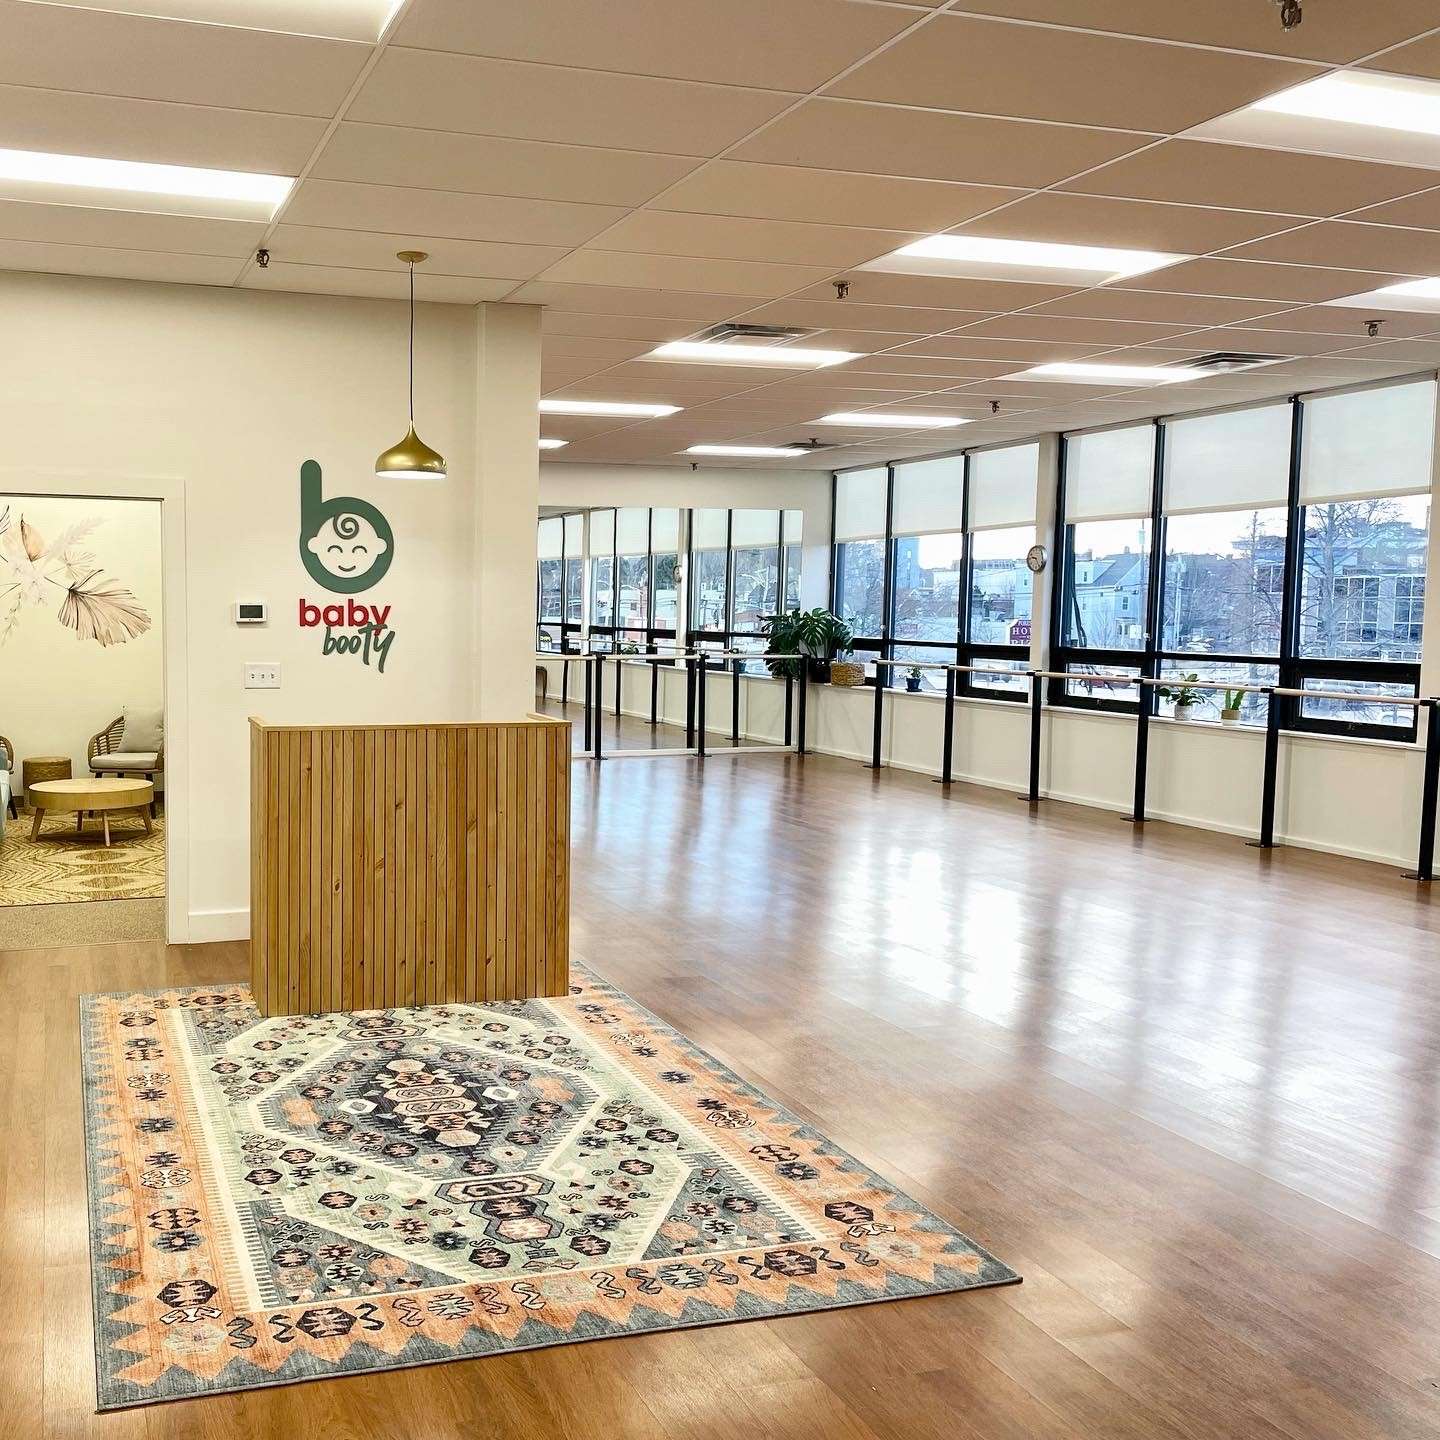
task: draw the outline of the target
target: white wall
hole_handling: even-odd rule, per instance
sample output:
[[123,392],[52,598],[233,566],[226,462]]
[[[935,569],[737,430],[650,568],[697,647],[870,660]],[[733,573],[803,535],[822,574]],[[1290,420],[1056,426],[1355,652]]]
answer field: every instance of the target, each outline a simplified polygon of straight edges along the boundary
[[[6,273],[0,275],[5,344],[0,349],[0,423],[7,438],[0,489],[83,488],[102,475],[110,490],[161,486],[182,497],[185,634],[181,637],[190,742],[188,880],[182,906],[196,940],[248,933],[248,756],[247,715],[293,723],[441,721],[472,717],[473,682],[482,663],[474,572],[478,311],[464,306],[420,306],[417,333],[417,429],[450,463],[446,482],[379,481],[373,475],[373,458],[405,429],[406,307],[394,302]],[[378,505],[395,530],[394,563],[382,582],[352,599],[389,605],[394,638],[383,673],[351,656],[321,654],[321,633],[298,624],[298,600],[345,603],[317,586],[300,564],[298,472],[307,458],[321,463],[325,495],[353,495]],[[508,547],[493,518],[487,567],[514,566],[508,581],[515,595],[534,596],[534,513],[531,505]],[[281,689],[246,691],[241,684],[246,661],[277,661],[282,671]],[[266,600],[272,617],[265,628],[238,629],[230,620],[234,600]],[[528,652],[534,621],[522,614],[517,653]]]
[[[0,540],[0,730],[14,745],[17,773],[27,756],[68,755],[74,777],[87,775],[87,740],[130,705],[158,711],[162,707],[163,673],[160,506],[155,502],[0,494],[0,519],[9,511],[9,530]],[[103,647],[95,638],[84,638],[58,618],[67,583],[87,577],[96,569],[128,591],[152,622],[145,632]],[[6,556],[22,544],[22,520],[39,557],[40,589],[37,595],[21,584]]]

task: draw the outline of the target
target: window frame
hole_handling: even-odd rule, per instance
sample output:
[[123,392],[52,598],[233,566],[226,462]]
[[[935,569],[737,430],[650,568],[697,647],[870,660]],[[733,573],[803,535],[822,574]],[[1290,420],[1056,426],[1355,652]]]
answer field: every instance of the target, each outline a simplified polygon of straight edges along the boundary
[[[1349,690],[1356,683],[1380,681],[1405,686],[1411,696],[1420,694],[1420,662],[1304,656],[1300,653],[1301,597],[1304,575],[1306,508],[1299,495],[1304,452],[1304,405],[1306,398],[1355,390],[1381,389],[1425,379],[1424,373],[1341,390],[1295,393],[1286,398],[1291,414],[1285,509],[1286,531],[1280,579],[1281,619],[1277,654],[1206,654],[1203,661],[1257,664],[1276,668],[1280,688],[1304,689],[1307,679]],[[1154,417],[1149,565],[1143,648],[1127,651],[1066,645],[1063,620],[1073,585],[1072,524],[1066,517],[1066,475],[1070,435],[1060,435],[1053,542],[1055,565],[1050,611],[1052,669],[1060,673],[1080,664],[1137,670],[1142,678],[1157,679],[1166,665],[1198,660],[1194,652],[1163,649],[1164,568],[1167,549],[1167,518],[1164,512],[1164,469],[1167,426],[1190,415]],[[1283,696],[1279,698],[1281,728],[1293,732],[1374,739],[1413,744],[1417,736],[1418,708],[1412,707],[1408,726],[1305,715],[1302,696]],[[1156,686],[1142,687],[1140,701],[1069,695],[1064,678],[1047,682],[1047,703],[1064,707],[1135,715],[1143,702],[1152,716],[1158,713]],[[1231,409],[1246,410],[1277,403],[1274,399]],[[1423,647],[1423,587],[1418,601],[1422,614],[1420,643]],[[1408,576],[1423,585],[1429,574]]]
[[[704,649],[717,644],[719,649],[736,650],[763,638],[761,631],[735,629],[735,575],[734,513],[736,509],[762,509],[769,513],[771,507],[709,506],[686,509],[685,543],[681,553],[684,565],[685,584],[686,649]],[[722,553],[719,547],[695,548],[693,517],[696,508],[725,510],[724,570],[725,574],[724,624],[723,628],[699,628],[693,623],[697,611],[694,588],[700,576],[695,557],[702,553]],[[773,510],[777,517],[776,542],[775,547],[741,546],[741,550],[775,549],[777,553],[777,606],[784,613],[790,570],[789,550],[795,550],[795,571],[799,575],[803,558],[803,539],[787,544],[784,531],[786,510],[798,507],[778,506]]]

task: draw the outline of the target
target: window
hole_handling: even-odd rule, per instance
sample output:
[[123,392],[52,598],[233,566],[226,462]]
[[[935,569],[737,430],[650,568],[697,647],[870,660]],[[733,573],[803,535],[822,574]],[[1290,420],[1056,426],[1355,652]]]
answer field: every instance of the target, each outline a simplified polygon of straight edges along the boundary
[[538,576],[538,597],[537,616],[540,628],[537,639],[539,648],[559,648],[560,631],[564,618],[564,594],[563,521],[559,516],[540,519],[537,530]]
[[577,632],[582,627],[584,615],[584,517],[578,513],[563,516],[564,602],[564,632]]
[[[1193,673],[1205,680],[1362,694],[1364,700],[1281,698],[1283,724],[1293,728],[1408,738],[1415,733],[1415,709],[1394,699],[1417,694],[1422,639],[1436,385],[1429,379],[1067,437],[1062,482],[1064,509],[1061,574],[1057,592],[1057,667],[1073,673],[1165,678]],[[1137,703],[1137,686],[1105,687],[1077,678],[1052,687],[1052,698],[1110,707]],[[1240,705],[1244,722],[1264,723],[1265,702],[1251,696]],[[1217,691],[1198,706],[1202,716],[1217,709]],[[1156,459],[1164,460],[1158,495],[1153,481]],[[1171,708],[1163,695],[1155,702],[1160,714]]]
[[[690,560],[689,643],[711,649],[764,648],[754,638],[762,629],[767,618],[779,612],[784,594],[787,609],[799,604],[801,511],[705,509],[691,511]],[[762,667],[748,667],[749,673],[762,673]]]
[[[892,659],[927,664],[956,664],[963,597],[966,581],[964,522],[965,468],[963,456],[896,465],[893,472],[890,613],[889,635],[895,643],[890,651]],[[945,671],[922,669],[919,674],[922,689],[945,690]],[[904,672],[890,671],[885,678],[894,684]]]
[[882,654],[886,606],[886,542],[889,472],[885,466],[837,474],[835,484],[834,612],[849,624],[857,639],[856,651]]
[[615,622],[615,527],[616,513],[613,509],[590,512],[590,620],[592,647],[601,649],[612,648],[611,638]]
[[680,534],[680,511],[673,508],[658,508],[651,511],[650,530],[650,591],[652,599],[651,631],[653,636],[674,639],[678,622]]
[[728,625],[728,575],[729,511],[721,509],[698,509],[692,512],[691,545],[691,565],[692,569],[690,627],[692,633],[711,632],[723,637]]
[[803,524],[803,510],[785,510],[782,515],[782,562],[783,568],[782,607],[786,612],[798,610],[801,604],[801,580]]
[[730,631],[740,633],[754,633],[760,630],[766,618],[779,610],[781,512],[766,510],[733,510],[731,514],[731,544],[732,604]]

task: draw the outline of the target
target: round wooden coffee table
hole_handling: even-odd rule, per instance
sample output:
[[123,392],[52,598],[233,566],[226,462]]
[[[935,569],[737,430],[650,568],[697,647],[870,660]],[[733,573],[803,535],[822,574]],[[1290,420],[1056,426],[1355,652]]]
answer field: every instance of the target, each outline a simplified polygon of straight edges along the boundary
[[41,782],[27,787],[27,800],[36,808],[31,840],[38,839],[46,812],[76,812],[76,830],[81,830],[85,812],[98,812],[103,823],[105,846],[110,846],[110,818],[114,813],[137,812],[143,820],[146,835],[152,832],[149,810],[154,798],[153,782],[147,780],[119,778],[91,778]]

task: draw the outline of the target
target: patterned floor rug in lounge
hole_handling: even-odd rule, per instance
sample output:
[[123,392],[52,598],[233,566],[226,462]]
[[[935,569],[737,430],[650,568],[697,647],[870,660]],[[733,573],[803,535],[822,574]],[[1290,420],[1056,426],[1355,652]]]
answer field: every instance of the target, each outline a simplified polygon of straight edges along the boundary
[[83,997],[82,1017],[99,1409],[595,1339],[1013,1283],[1015,1273],[609,985],[578,971],[571,995],[554,1000],[260,1020],[243,986]]
[[140,819],[127,814],[112,820],[111,845],[106,847],[99,821],[88,819],[78,833],[72,816],[56,815],[45,820],[40,837],[31,840],[32,814],[22,814],[19,820],[10,820],[0,847],[0,906],[40,905],[95,900],[138,899],[165,895],[165,832],[163,816],[152,821],[152,833],[146,834]]

